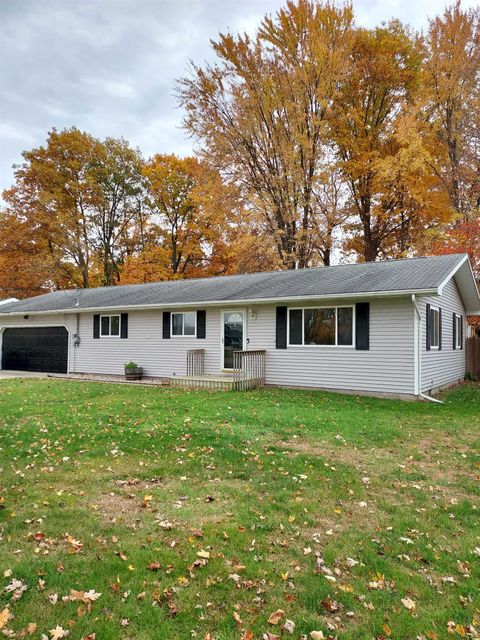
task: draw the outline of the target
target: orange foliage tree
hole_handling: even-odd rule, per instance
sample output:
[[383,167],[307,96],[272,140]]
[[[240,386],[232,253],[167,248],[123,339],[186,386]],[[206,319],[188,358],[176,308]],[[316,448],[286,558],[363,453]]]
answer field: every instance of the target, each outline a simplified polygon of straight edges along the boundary
[[123,258],[123,247],[141,207],[141,157],[125,141],[108,139],[103,143],[88,134],[74,128],[58,132],[54,130],[49,133],[46,145],[23,153],[24,163],[15,169],[15,184],[3,194],[6,206],[3,212],[4,223],[0,231],[0,253],[5,261],[12,252],[12,229],[21,224],[26,229],[25,240],[15,248],[13,264],[32,261],[33,253],[46,266],[36,270],[39,289],[67,286],[87,287],[100,284],[114,284],[118,279],[118,267]]
[[426,39],[426,57],[423,74],[425,121],[433,136],[433,166],[435,174],[440,178],[445,186],[454,215],[432,235],[425,238],[425,250],[437,253],[467,252],[480,281],[480,8],[464,10],[458,1],[445,10],[443,14],[430,21]]
[[332,3],[319,4],[310,0],[289,1],[273,18],[265,17],[254,39],[247,36],[224,34],[212,45],[218,61],[215,65],[194,66],[192,76],[182,79],[179,86],[180,103],[186,108],[185,128],[204,144],[204,156],[231,182],[240,186],[250,208],[258,214],[259,224],[265,228],[276,250],[279,264],[284,268],[304,267],[319,260],[329,262],[332,230],[341,222],[336,217],[337,209],[328,208],[329,220],[324,220],[326,208],[319,206],[318,196],[330,156],[328,149],[328,117],[331,104],[337,100],[340,81],[348,69],[352,28],[352,12],[349,6],[337,7]]
[[422,37],[397,21],[372,29],[355,27],[352,7],[325,0],[286,0],[285,7],[261,22],[255,36],[225,34],[212,44],[217,62],[194,68],[178,85],[179,100],[186,110],[185,129],[203,145],[198,159],[158,154],[147,162],[124,139],[98,139],[75,128],[50,132],[45,145],[23,152],[23,163],[16,167],[14,185],[4,193],[5,206],[0,213],[0,295],[21,297],[61,287],[84,287],[283,268],[299,268],[321,263],[327,266],[339,245],[362,261],[420,253],[468,251],[477,274],[480,270],[480,8],[463,10],[458,0],[432,21]]
[[464,10],[459,0],[446,9],[443,14],[430,21],[425,40],[426,56],[423,68],[423,83],[425,116],[435,138],[436,163],[435,170],[446,186],[452,208],[465,220],[478,215],[480,192],[480,7]]
[[349,187],[353,218],[348,227],[347,247],[354,250],[362,260],[371,261],[381,257],[400,257],[408,255],[418,238],[425,234],[425,229],[438,223],[448,212],[448,204],[442,192],[441,185],[431,170],[431,158],[426,141],[418,125],[416,109],[414,105],[419,89],[422,52],[419,42],[397,21],[373,30],[356,29],[352,53],[352,64],[332,113],[332,136],[338,155],[340,168]]
[[218,173],[195,158],[179,158],[174,155],[156,155],[143,166],[144,183],[146,194],[145,205],[147,213],[143,220],[141,247],[126,259],[122,274],[122,282],[131,283],[225,273],[231,272],[234,267],[233,260],[234,253],[229,248],[234,235],[237,202],[234,198],[233,189],[225,187]]

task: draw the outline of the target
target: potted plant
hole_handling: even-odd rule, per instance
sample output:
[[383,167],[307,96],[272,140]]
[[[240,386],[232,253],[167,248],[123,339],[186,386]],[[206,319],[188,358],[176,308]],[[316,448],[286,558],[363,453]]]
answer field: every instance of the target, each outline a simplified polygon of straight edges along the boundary
[[137,363],[131,361],[125,364],[125,376],[127,380],[141,380],[143,376],[143,368],[137,365]]

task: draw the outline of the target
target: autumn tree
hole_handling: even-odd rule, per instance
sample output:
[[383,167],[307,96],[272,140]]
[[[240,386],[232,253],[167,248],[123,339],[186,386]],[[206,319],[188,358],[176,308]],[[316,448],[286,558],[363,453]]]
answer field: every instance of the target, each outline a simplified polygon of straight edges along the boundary
[[156,155],[143,166],[144,183],[146,194],[145,204],[147,215],[144,219],[141,249],[127,258],[121,282],[143,282],[191,276],[226,273],[232,269],[233,254],[230,250],[235,224],[237,202],[233,197],[233,188],[224,185],[219,174],[195,158],[180,158],[174,155]]
[[6,211],[0,211],[0,299],[12,297],[20,298],[43,294],[54,288],[72,285],[71,281],[56,269],[50,258],[49,252],[42,237],[37,235],[36,230],[23,220]]
[[89,287],[89,274],[91,251],[91,224],[87,215],[92,192],[88,171],[98,148],[98,142],[91,136],[76,129],[72,129],[59,132],[54,130],[49,134],[46,146],[23,152],[24,163],[15,169],[15,185],[3,194],[7,207],[7,214],[15,217],[24,222],[27,227],[34,229],[38,241],[47,248],[48,258],[72,285],[83,287]]
[[143,161],[138,151],[131,148],[127,141],[107,138],[98,150],[98,156],[93,159],[89,172],[92,188],[92,196],[89,210],[92,226],[92,245],[102,265],[102,285],[112,285],[118,283],[120,276],[120,269],[128,252],[128,247],[135,243],[137,230],[142,212],[144,194],[142,184],[142,173]]
[[480,8],[463,10],[459,1],[445,10],[442,16],[437,17],[430,21],[425,40],[426,56],[423,73],[424,102],[423,107],[426,128],[431,132],[433,139],[432,149],[433,155],[432,166],[436,175],[440,178],[448,194],[450,208],[453,212],[451,218],[430,237],[425,237],[425,251],[438,253],[467,252],[478,277],[480,278]]
[[420,43],[396,20],[389,24],[372,30],[356,28],[352,50],[352,63],[348,74],[342,83],[339,97],[332,111],[332,135],[337,151],[340,167],[350,191],[350,200],[354,217],[349,229],[347,246],[352,249],[365,261],[371,261],[381,257],[404,256],[418,235],[438,218],[441,201],[435,181],[431,179],[428,151],[417,127],[415,110],[413,106],[418,90],[422,57]]
[[4,215],[21,223],[35,234],[36,251],[42,251],[46,263],[53,266],[54,276],[49,284],[54,287],[57,281],[71,286],[88,287],[92,284],[114,284],[118,279],[118,264],[123,255],[119,245],[125,245],[125,237],[140,207],[141,187],[141,158],[125,141],[108,139],[103,143],[90,135],[73,128],[59,132],[52,130],[49,134],[46,145],[23,153],[24,163],[15,169],[15,185],[3,194],[6,205]]
[[330,240],[324,238],[340,223],[332,215],[328,223],[319,222],[325,211],[318,203],[318,185],[328,160],[327,135],[329,110],[338,97],[339,82],[348,69],[352,26],[352,11],[350,5],[339,8],[332,3],[319,4],[310,0],[289,1],[273,18],[265,17],[255,37],[225,34],[212,44],[218,63],[204,67],[194,66],[190,77],[181,80],[179,90],[180,102],[186,108],[185,128],[202,143],[205,157],[231,182],[239,185],[251,208],[259,213],[276,248],[280,266],[287,268],[305,267],[321,258],[328,263]]
[[425,94],[425,117],[435,137],[436,160],[435,169],[447,188],[451,205],[462,221],[478,214],[480,194],[479,184],[480,148],[480,7],[463,10],[459,0],[446,9],[443,14],[430,21],[426,37],[426,57],[423,69],[423,87]]

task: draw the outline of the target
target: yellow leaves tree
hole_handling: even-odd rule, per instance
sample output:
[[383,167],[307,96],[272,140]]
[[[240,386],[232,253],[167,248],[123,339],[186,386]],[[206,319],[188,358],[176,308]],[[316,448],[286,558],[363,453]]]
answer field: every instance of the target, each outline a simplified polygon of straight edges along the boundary
[[[125,239],[130,235],[141,208],[141,157],[125,141],[108,139],[103,143],[86,133],[74,128],[58,132],[54,129],[48,134],[47,144],[23,153],[24,162],[15,170],[15,185],[3,194],[6,205],[4,214],[12,226],[22,223],[27,231],[26,239],[33,236],[29,245],[25,242],[23,252],[19,246],[15,256],[14,264],[31,254],[34,244],[35,251],[50,268],[50,274],[39,288],[54,288],[58,285],[84,287],[101,284],[114,284],[118,279],[118,268],[124,256]],[[11,245],[6,238],[4,253]],[[46,271],[38,269],[39,277]]]
[[421,231],[438,219],[438,207],[431,209],[430,204],[435,201],[437,191],[430,166],[427,149],[422,140],[412,105],[418,92],[422,54],[420,44],[399,22],[395,21],[375,30],[357,29],[352,50],[352,64],[332,113],[332,134],[340,163],[340,167],[349,188],[354,221],[350,226],[349,248],[353,248],[363,260],[370,261],[382,256],[405,255]]
[[[320,259],[319,245],[324,249],[330,245],[320,233],[331,229],[331,224],[318,224],[323,211],[318,205],[318,187],[329,159],[327,146],[328,114],[332,104],[337,99],[339,81],[347,70],[352,29],[352,12],[349,6],[337,7],[332,3],[319,4],[310,0],[289,1],[273,18],[265,17],[254,39],[247,36],[224,34],[212,45],[218,61],[215,65],[195,66],[191,77],[181,80],[179,90],[180,102],[186,108],[185,128],[203,144],[205,157],[231,182],[239,186],[251,209],[257,212],[277,252],[279,264],[284,268],[305,267]],[[340,222],[332,218],[334,228]]]
[[425,40],[426,57],[423,69],[424,104],[426,119],[434,135],[436,156],[435,169],[447,188],[452,208],[458,213],[457,219],[466,220],[479,216],[480,184],[480,7],[462,10],[461,4],[458,0],[439,16],[430,21]]
[[123,262],[131,245],[136,241],[135,234],[142,216],[143,198],[142,175],[143,159],[138,151],[130,147],[129,143],[122,139],[108,138],[98,146],[97,154],[89,168],[89,177],[92,183],[92,194],[90,216],[92,227],[91,239],[95,256],[101,264],[101,284],[110,285],[118,283]]
[[15,185],[3,194],[7,205],[7,214],[23,221],[27,227],[35,230],[36,239],[45,249],[46,253],[58,272],[74,286],[89,287],[89,272],[91,253],[91,224],[87,214],[92,192],[88,169],[98,146],[97,141],[91,136],[76,129],[72,129],[61,132],[51,131],[46,146],[23,152],[24,163],[15,170]]
[[447,222],[436,229],[436,233],[425,239],[425,250],[437,253],[468,252],[476,273],[480,275],[480,8],[462,9],[460,2],[456,2],[430,22],[425,41],[426,56],[423,73],[423,106],[425,125],[432,137],[432,164],[435,174],[442,182],[448,195],[450,208],[453,214]]
[[1,211],[0,216],[0,300],[5,298],[14,297],[19,298],[42,294],[48,292],[52,287],[71,286],[71,281],[56,269],[51,259],[43,238],[38,236],[35,229],[30,224],[6,211]]
[[144,181],[146,192],[146,209],[148,213],[144,220],[141,249],[127,258],[122,275],[122,282],[142,282],[230,272],[233,267],[232,258],[229,247],[235,224],[237,202],[234,197],[233,188],[226,188],[218,173],[194,158],[179,158],[174,155],[157,155],[143,166]]

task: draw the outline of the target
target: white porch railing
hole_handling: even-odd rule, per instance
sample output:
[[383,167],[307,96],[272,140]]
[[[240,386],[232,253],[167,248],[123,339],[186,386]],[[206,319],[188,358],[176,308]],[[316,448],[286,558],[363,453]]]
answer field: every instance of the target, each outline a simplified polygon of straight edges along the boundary
[[252,350],[250,351],[234,351],[233,356],[233,378],[234,382],[233,386],[234,390],[243,390],[265,386],[265,350]]

